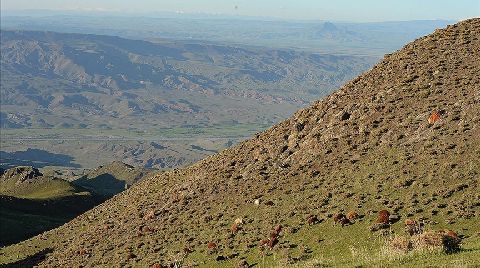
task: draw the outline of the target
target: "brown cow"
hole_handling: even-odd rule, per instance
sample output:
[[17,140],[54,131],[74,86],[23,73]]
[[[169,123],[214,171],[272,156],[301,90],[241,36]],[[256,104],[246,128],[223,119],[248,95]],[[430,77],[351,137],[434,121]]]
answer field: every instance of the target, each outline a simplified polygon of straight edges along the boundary
[[349,221],[353,221],[357,219],[358,219],[359,216],[357,212],[355,211],[351,211],[347,213],[346,217]]
[[348,225],[350,222],[346,217],[345,215],[341,213],[338,213],[333,215],[334,222],[335,224],[340,223],[342,226],[343,227],[344,225]]
[[236,234],[240,228],[236,223],[233,223],[231,227],[231,232],[234,234]]
[[389,219],[390,215],[389,211],[386,210],[382,210],[378,212],[378,215],[376,223],[390,224],[389,223]]
[[319,223],[319,220],[316,215],[309,215],[307,219],[307,223],[310,225],[316,224]]
[[429,124],[432,125],[439,120],[440,120],[440,114],[436,111],[434,112],[429,116],[428,121]]
[[212,242],[208,242],[207,244],[207,248],[210,249],[215,249],[217,247],[216,243]]
[[273,249],[274,246],[278,243],[278,239],[275,237],[276,238],[271,238],[268,243],[269,248],[272,249]]

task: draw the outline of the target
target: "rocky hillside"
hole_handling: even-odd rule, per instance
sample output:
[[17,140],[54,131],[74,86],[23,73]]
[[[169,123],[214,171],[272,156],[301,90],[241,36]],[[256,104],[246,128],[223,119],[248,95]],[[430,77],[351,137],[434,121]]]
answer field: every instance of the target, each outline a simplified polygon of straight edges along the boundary
[[[106,264],[159,267],[175,263],[190,266],[281,266],[297,263],[321,266],[412,266],[438,263],[478,265],[480,241],[477,221],[480,211],[479,177],[480,167],[480,54],[480,19],[470,19],[416,40],[395,53],[388,55],[370,71],[349,82],[342,88],[283,122],[252,138],[184,169],[170,171],[144,181],[61,227],[16,245],[1,250],[3,263],[39,263],[40,267],[70,266],[101,266]],[[418,255],[387,255],[384,249],[384,241],[391,236],[404,234],[402,222],[407,219],[421,222],[427,230],[454,229],[462,240],[464,250],[456,254]],[[375,232],[375,221],[388,229]],[[350,212],[348,221],[336,213]],[[334,225],[333,217],[342,223]]]
[[0,179],[0,194],[22,198],[58,198],[75,195],[90,194],[83,188],[74,186],[68,181],[52,176],[45,176],[36,168],[29,166],[20,166],[5,170]]

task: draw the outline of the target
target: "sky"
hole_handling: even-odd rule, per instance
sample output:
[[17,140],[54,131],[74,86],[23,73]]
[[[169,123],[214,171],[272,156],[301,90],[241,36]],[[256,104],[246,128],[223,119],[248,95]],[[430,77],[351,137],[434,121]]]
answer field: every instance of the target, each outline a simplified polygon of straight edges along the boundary
[[13,10],[30,10],[34,9],[53,10],[104,11],[110,12],[133,13],[158,12],[200,13],[260,17],[268,17],[286,19],[316,20],[349,21],[361,22],[374,21],[422,20],[439,19],[459,20],[474,17],[480,17],[480,0],[332,0],[328,1],[324,0],[1,0],[2,13],[6,14]]

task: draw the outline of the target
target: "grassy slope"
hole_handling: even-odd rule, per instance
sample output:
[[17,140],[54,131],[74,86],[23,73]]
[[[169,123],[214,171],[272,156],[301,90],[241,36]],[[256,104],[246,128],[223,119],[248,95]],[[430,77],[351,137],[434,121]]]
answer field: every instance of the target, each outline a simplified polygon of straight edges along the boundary
[[[256,264],[260,267],[357,267],[361,266],[372,267],[450,267],[454,266],[467,267],[475,267],[480,265],[480,240],[477,233],[470,231],[464,234],[470,236],[463,241],[461,251],[452,255],[440,252],[432,252],[401,254],[394,254],[384,249],[387,238],[368,232],[369,222],[375,219],[371,217],[363,221],[345,227],[335,226],[331,220],[326,223],[305,227],[295,234],[283,234],[280,240],[288,240],[291,245],[297,245],[297,247],[289,250],[283,250],[265,251],[264,255],[261,250],[255,247],[249,254],[243,255],[249,264]],[[55,246],[56,241],[48,239],[36,239],[27,243],[22,243],[3,249],[0,258],[0,263],[10,263],[15,260],[21,260],[36,253],[40,249],[51,248]],[[205,252],[194,252],[184,259],[184,264],[198,264],[202,267],[231,267],[238,263],[238,259],[229,260],[221,262],[213,260],[218,254]],[[462,221],[456,224],[435,226],[435,229],[446,227],[458,230],[464,229],[475,230],[476,226],[472,221]],[[392,227],[395,232],[402,233],[402,224],[397,224]],[[313,250],[314,255],[305,253],[304,249]],[[136,267],[143,267],[143,264],[135,266],[134,262],[130,262]],[[297,260],[292,264],[292,258]]]
[[[230,267],[242,258],[260,267],[281,266],[292,256],[298,260],[292,265],[343,266],[450,266],[456,264],[480,266],[479,231],[477,221],[480,211],[478,183],[480,164],[480,122],[478,94],[479,70],[477,55],[469,52],[479,49],[480,19],[465,22],[416,41],[397,53],[387,56],[379,65],[330,96],[297,113],[291,118],[249,140],[186,168],[163,173],[150,180],[145,180],[62,227],[2,250],[1,261],[7,263],[20,261],[44,249],[54,249],[40,265],[47,267],[66,265],[104,266],[113,264],[145,267],[157,262],[167,263],[178,259],[184,247],[190,247],[193,251],[183,262],[208,267],[216,266]],[[464,237],[463,251],[448,256],[442,253],[394,256],[381,254],[385,237],[367,230],[379,209],[388,209],[401,217],[400,222],[391,225],[396,234],[404,234],[402,221],[406,218],[423,219],[429,229],[452,228]],[[333,226],[331,215],[339,211],[353,210],[365,215],[365,220],[346,227]],[[267,236],[277,223],[284,226],[278,245],[263,258],[257,243]],[[230,226],[237,217],[244,218],[243,230],[235,235],[231,235]],[[441,120],[432,126],[427,120],[432,110],[444,111]],[[307,226],[306,219],[312,213],[324,220],[319,225]],[[213,241],[219,244],[215,252],[208,250],[206,244]],[[232,257],[224,262],[215,260],[219,256]],[[263,201],[258,207],[253,204],[255,197]],[[145,218],[152,210],[156,217]],[[274,201],[271,206],[264,201]],[[87,254],[77,254],[84,249]]]

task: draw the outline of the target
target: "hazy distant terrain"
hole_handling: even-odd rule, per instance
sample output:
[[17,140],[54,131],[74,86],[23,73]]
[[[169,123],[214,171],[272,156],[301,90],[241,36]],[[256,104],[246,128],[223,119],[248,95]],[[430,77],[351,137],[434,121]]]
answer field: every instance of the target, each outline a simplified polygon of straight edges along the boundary
[[180,40],[202,40],[261,46],[301,49],[332,54],[369,55],[381,56],[386,53],[390,53],[399,48],[404,44],[436,29],[454,23],[454,21],[437,20],[390,22],[360,23],[313,21],[284,21],[265,18],[231,17],[226,16],[179,14],[169,13],[149,14],[139,17],[122,16],[117,13],[74,12],[62,15],[52,11],[37,12],[19,11],[2,15],[2,27],[8,29],[45,30],[64,32],[89,33],[115,35],[133,38],[149,39],[170,38]]
[[4,163],[13,150],[22,152],[35,148],[52,153],[59,153],[72,156],[76,165],[94,167],[105,162],[120,160],[136,165],[163,168],[185,165],[226,147],[289,116],[294,110],[327,93],[347,80],[367,69],[376,61],[376,57],[338,56],[289,50],[220,45],[198,42],[163,41],[151,42],[108,36],[26,31],[3,31],[1,33],[1,97],[2,107],[0,115],[2,131],[2,158]]

